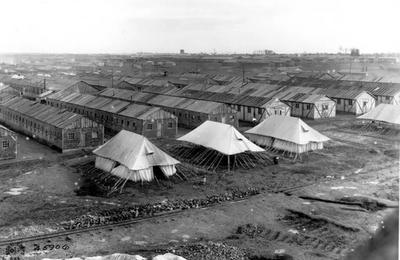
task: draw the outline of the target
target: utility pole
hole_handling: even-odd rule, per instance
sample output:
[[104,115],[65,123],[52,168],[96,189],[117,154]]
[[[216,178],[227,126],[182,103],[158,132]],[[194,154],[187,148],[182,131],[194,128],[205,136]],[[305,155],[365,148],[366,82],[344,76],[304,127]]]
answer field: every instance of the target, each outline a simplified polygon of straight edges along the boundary
[[352,66],[352,58],[350,55],[350,61],[349,74],[351,74]]
[[240,94],[241,89],[245,84],[246,83],[245,80],[245,69],[244,64],[243,62],[239,63],[241,64],[242,76],[242,84],[239,88],[238,94]]
[[245,80],[245,70],[244,63],[241,63],[242,67],[241,65],[242,71],[242,82],[244,86]]
[[111,81],[112,84],[111,85],[112,88],[114,88],[114,81],[113,77],[114,73],[114,67],[112,67]]

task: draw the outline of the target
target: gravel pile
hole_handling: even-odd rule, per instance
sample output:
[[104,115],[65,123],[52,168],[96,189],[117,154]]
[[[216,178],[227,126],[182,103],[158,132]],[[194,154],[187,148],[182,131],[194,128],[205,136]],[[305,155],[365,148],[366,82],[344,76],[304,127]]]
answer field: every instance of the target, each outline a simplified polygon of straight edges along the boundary
[[106,210],[81,216],[69,221],[62,222],[61,224],[64,229],[68,230],[80,228],[119,222],[140,217],[150,217],[160,213],[171,211],[191,209],[192,208],[201,208],[211,206],[222,202],[242,199],[259,194],[259,190],[255,188],[249,188],[243,191],[239,190],[234,190],[228,193],[209,196],[203,199],[187,199],[161,202],[152,204],[148,204],[138,205],[131,207],[118,208],[110,210]]
[[202,243],[190,244],[179,247],[174,249],[174,253],[181,256],[191,260],[201,259],[206,260],[210,259],[215,260],[213,259],[225,260],[223,259],[230,260],[239,260],[248,259],[244,250],[238,248],[233,246],[228,245],[224,243],[210,242]]
[[266,231],[266,230],[265,226],[261,225],[248,224],[240,226],[237,229],[236,234],[243,234],[245,235],[253,238],[265,233]]

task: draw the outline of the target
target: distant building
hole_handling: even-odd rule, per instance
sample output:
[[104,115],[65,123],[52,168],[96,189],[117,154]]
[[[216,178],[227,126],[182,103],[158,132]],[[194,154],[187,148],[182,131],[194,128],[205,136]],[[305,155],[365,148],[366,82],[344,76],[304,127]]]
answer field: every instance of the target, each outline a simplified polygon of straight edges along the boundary
[[253,51],[253,54],[256,55],[268,55],[275,54],[275,52],[271,50],[266,49],[264,50],[257,50]]
[[376,62],[380,63],[395,64],[399,63],[399,58],[395,57],[378,57],[376,60]]
[[178,118],[178,126],[186,128],[194,128],[200,125],[204,122],[208,120],[230,124],[234,126],[238,126],[237,112],[229,106],[223,103],[172,96],[161,94],[139,92],[123,89],[107,89],[98,94],[102,96],[128,101],[134,103],[158,107],[172,114]]
[[114,134],[122,130],[126,130],[131,131],[149,138],[172,138],[176,136],[177,132],[177,117],[170,113],[158,107],[141,104],[132,104],[128,99],[122,100],[111,98],[118,94],[121,89],[107,89],[103,90],[109,93],[110,97],[90,95],[89,94],[69,93],[61,91],[50,96],[47,100],[47,104],[61,109],[65,109],[82,115],[104,126],[108,134]]
[[291,116],[294,116],[304,118],[314,119],[335,117],[336,113],[336,102],[326,96],[322,95],[301,93],[291,93],[285,96],[280,99],[291,107]]
[[17,158],[17,134],[14,132],[1,125],[0,126],[0,160],[13,159]]
[[352,50],[351,48],[351,52],[350,55],[353,56],[360,56],[360,52],[359,49],[353,48]]
[[37,100],[43,97],[52,93],[52,90],[47,89],[46,86],[46,81],[37,81],[35,82],[27,80],[21,79],[6,79],[2,81],[5,84],[16,90],[19,94],[29,99],[33,100]]
[[104,86],[93,84],[83,81],[80,81],[63,90],[65,92],[71,93],[73,92],[83,94],[96,94],[101,91],[105,89],[106,87]]
[[185,53],[184,49],[180,49],[180,54],[185,54]]
[[103,126],[83,116],[61,109],[48,106],[19,97],[15,97],[5,102],[1,102],[0,107],[0,121],[11,128],[26,135],[33,137],[36,140],[56,148],[62,152],[81,149],[88,149],[96,147],[103,144],[104,130]]

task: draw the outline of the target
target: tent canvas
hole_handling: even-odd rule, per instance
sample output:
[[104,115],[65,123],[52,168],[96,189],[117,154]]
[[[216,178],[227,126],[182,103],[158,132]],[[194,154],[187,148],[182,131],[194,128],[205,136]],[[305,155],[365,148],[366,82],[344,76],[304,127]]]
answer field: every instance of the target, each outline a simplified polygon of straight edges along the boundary
[[154,177],[153,167],[157,165],[167,178],[168,177],[176,173],[175,165],[180,162],[167,154],[153,144],[145,137],[129,131],[123,130],[107,142],[93,151],[96,156],[95,166],[122,179],[137,181],[152,181]]
[[145,137],[129,131],[123,130],[107,142],[93,151],[95,155],[115,161],[125,166],[130,170],[138,170],[147,168],[152,166],[169,165],[174,165],[179,163],[179,161],[170,156],[154,145]]
[[329,138],[319,133],[319,132],[312,128],[299,118],[295,117],[282,116],[274,115],[269,117],[256,126],[246,131],[245,134],[253,134],[272,137],[283,140],[292,142],[298,144],[307,144],[311,142],[324,142],[330,140]]
[[379,121],[391,124],[400,125],[400,106],[398,105],[384,104],[379,104],[379,105],[367,113],[363,115],[358,117],[358,119],[362,119],[375,121]]
[[256,145],[250,141],[232,126],[230,125],[212,121],[205,121],[205,122],[187,134],[183,136],[178,139],[180,141],[184,141],[199,145],[218,151],[223,154],[228,155],[232,155],[242,153],[247,151],[254,152],[264,152],[265,150]]
[[293,117],[273,115],[251,129],[245,132],[245,133],[251,140],[260,145],[280,150],[298,154],[311,150],[322,149],[323,147],[323,142],[330,140],[330,139],[312,128],[299,118]]
[[175,154],[184,160],[190,161],[190,163],[214,171],[226,167],[229,172],[231,168],[252,168],[259,164],[264,164],[270,162],[270,159],[266,155],[264,150],[250,141],[238,131],[233,126],[213,121],[207,121],[187,134],[177,140],[189,143],[186,147],[184,145],[178,146],[175,150]]

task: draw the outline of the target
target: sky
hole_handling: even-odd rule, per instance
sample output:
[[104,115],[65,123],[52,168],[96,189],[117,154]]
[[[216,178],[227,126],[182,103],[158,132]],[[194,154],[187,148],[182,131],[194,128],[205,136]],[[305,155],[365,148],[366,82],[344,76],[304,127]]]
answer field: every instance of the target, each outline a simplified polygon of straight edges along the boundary
[[400,52],[400,0],[219,0],[0,0],[0,53],[14,52],[67,53],[115,53],[160,52],[177,53],[181,48],[190,53],[206,52],[229,53],[251,53],[256,50],[268,49],[280,53],[324,52],[335,53],[341,49],[359,48],[361,53]]

